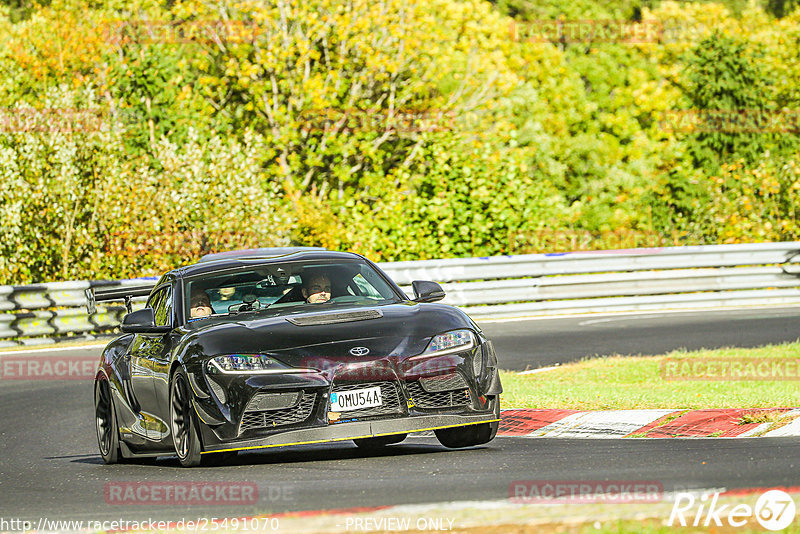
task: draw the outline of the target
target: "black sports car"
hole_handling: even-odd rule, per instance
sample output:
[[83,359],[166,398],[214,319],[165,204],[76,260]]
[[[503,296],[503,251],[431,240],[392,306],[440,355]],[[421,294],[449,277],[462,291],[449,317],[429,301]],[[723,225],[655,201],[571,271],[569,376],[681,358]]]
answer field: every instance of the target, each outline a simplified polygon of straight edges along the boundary
[[95,301],[124,300],[148,295],[145,308],[124,315],[121,335],[105,347],[94,384],[95,411],[99,449],[105,461],[176,454],[184,467],[223,460],[237,451],[300,444],[352,440],[360,447],[381,447],[402,441],[408,433],[432,430],[444,446],[454,448],[482,444],[494,439],[499,423],[499,395],[502,391],[493,345],[462,310],[433,302],[445,297],[439,284],[422,281],[413,282],[415,298],[410,300],[396,284],[372,262],[358,255],[314,249],[258,249],[207,256],[197,264],[172,270],[150,286],[87,292],[90,311]]

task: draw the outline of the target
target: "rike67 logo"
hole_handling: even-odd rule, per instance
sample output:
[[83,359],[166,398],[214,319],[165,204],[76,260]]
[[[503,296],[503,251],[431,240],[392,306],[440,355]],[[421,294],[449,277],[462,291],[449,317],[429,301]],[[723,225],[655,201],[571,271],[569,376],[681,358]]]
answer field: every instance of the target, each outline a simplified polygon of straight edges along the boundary
[[753,507],[747,504],[718,504],[720,493],[714,493],[709,500],[709,495],[704,495],[698,499],[691,493],[678,493],[668,521],[668,526],[700,526],[704,527],[715,526],[722,527],[726,521],[731,527],[741,527],[746,525],[754,519],[764,528],[771,531],[778,531],[784,529],[794,522],[796,511],[796,506],[791,496],[786,492],[779,490],[769,490],[760,496]]

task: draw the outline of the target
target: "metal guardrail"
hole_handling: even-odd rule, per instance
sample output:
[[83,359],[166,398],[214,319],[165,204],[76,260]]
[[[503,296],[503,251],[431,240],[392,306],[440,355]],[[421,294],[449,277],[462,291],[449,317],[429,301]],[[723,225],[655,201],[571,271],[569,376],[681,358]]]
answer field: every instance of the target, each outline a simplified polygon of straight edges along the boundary
[[[441,283],[447,294],[443,302],[461,307],[476,319],[525,316],[760,305],[800,305],[800,242],[616,250],[383,263],[381,267],[411,295],[408,285],[414,280],[433,280]],[[84,289],[141,284],[142,279],[113,282],[66,282],[25,286],[0,286],[0,311],[12,313],[0,313],[0,346],[46,342],[109,333],[118,325],[126,309],[122,306],[107,306],[91,317],[86,313]]]
[[[96,314],[87,314],[85,290],[91,288],[109,288],[141,285],[142,280],[152,281],[156,278],[143,278],[143,279],[112,281],[82,281],[60,282],[20,286],[0,286],[0,313],[0,326],[0,347],[24,344],[38,344],[77,339],[90,339],[100,335],[113,333],[117,330],[122,318],[127,311],[124,305],[98,307]],[[136,303],[141,307],[145,299],[135,299]]]
[[476,319],[548,315],[739,306],[800,304],[800,242],[654,248],[436,260],[417,262],[398,262],[381,265],[393,279],[404,285],[416,279],[429,279],[441,282],[447,295],[443,302],[461,307]]

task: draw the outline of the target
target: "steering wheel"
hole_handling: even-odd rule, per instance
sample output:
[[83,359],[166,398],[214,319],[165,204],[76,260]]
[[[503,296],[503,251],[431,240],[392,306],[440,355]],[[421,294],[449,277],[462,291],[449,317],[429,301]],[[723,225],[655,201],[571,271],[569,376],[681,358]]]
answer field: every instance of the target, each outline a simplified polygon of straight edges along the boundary
[[228,307],[229,312],[236,311],[236,312],[251,311],[261,309],[261,302],[258,300],[256,295],[251,294],[247,294],[243,296],[243,303],[237,304],[232,305]]

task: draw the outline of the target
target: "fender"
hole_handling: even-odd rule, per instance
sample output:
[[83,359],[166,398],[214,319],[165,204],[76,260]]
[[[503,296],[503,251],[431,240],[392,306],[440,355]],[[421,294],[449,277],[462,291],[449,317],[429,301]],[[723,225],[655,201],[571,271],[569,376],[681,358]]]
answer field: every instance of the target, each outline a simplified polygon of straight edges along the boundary
[[[116,383],[120,395],[124,400],[128,408],[134,413],[138,413],[140,408],[131,388],[130,357],[129,350],[134,334],[127,334],[111,342],[106,348],[103,353],[103,359],[107,367],[111,369],[111,374],[117,379],[111,381]],[[118,418],[122,415],[118,413]]]

